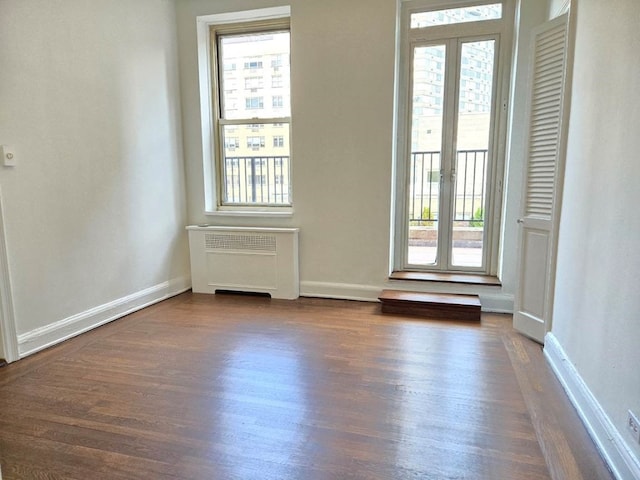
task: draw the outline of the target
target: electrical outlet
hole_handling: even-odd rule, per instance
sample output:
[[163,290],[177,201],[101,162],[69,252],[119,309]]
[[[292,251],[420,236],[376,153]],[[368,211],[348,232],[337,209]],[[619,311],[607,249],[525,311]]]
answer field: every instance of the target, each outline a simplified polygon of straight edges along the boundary
[[631,410],[629,410],[628,413],[627,427],[630,433],[632,434],[635,441],[640,444],[640,422]]
[[0,157],[2,164],[6,167],[16,167],[16,156],[14,148],[9,146],[4,145],[0,145]]

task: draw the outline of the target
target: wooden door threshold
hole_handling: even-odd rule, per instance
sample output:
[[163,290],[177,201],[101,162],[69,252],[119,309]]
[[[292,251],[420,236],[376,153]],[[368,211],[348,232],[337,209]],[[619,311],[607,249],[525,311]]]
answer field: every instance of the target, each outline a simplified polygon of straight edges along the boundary
[[420,316],[426,318],[442,320],[481,321],[481,305],[478,295],[469,295],[434,293],[428,293],[394,290],[383,290],[379,297],[382,313]]
[[390,280],[412,281],[435,282],[480,285],[501,287],[501,281],[495,276],[464,273],[423,272],[409,271],[395,271],[389,276]]

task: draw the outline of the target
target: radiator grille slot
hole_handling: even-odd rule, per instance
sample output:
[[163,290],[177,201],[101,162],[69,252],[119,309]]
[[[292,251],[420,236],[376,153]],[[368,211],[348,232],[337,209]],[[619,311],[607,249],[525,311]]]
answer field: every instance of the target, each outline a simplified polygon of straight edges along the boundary
[[208,250],[216,249],[217,250],[247,250],[269,252],[276,252],[276,237],[272,235],[257,235],[235,234],[205,233],[205,248]]

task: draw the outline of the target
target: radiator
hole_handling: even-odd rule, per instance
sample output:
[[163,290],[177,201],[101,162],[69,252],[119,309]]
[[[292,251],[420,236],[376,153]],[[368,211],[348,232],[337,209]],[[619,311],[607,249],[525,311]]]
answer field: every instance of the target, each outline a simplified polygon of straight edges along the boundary
[[273,298],[294,299],[299,296],[298,247],[298,228],[265,228],[198,226],[188,226],[192,283],[193,293],[214,293],[218,290],[226,290],[244,292],[268,293]]

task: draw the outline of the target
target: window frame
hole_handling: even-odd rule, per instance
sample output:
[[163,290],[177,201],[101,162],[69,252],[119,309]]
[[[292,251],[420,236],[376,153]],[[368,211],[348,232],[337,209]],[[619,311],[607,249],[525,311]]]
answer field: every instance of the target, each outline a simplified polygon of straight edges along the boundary
[[[224,146],[220,132],[221,124],[231,125],[244,123],[234,120],[220,121],[220,96],[218,78],[219,67],[225,68],[218,63],[216,34],[220,32],[229,33],[247,33],[285,30],[291,32],[290,23],[291,10],[290,5],[259,9],[200,16],[196,18],[198,49],[198,63],[201,121],[204,195],[204,215],[271,216],[289,216],[293,215],[292,151],[290,142],[289,161],[289,204],[223,204],[222,199],[224,181],[221,168],[224,154]],[[285,117],[252,119],[252,123],[287,123],[289,127],[289,143],[292,135],[291,116]]]

